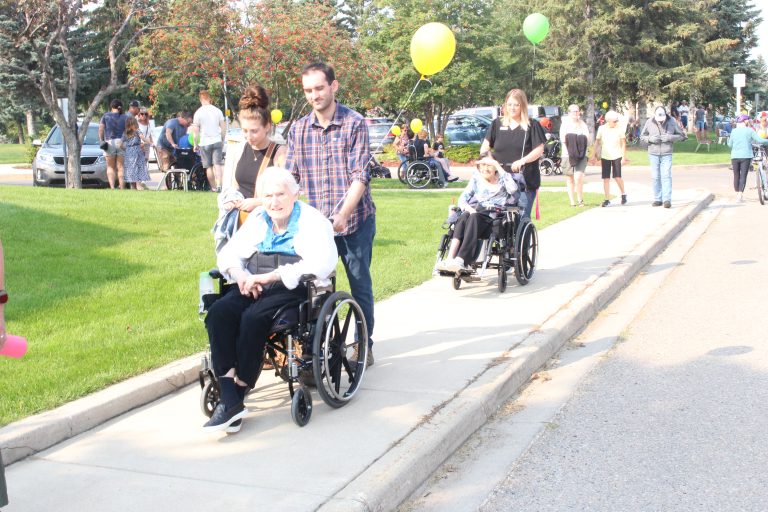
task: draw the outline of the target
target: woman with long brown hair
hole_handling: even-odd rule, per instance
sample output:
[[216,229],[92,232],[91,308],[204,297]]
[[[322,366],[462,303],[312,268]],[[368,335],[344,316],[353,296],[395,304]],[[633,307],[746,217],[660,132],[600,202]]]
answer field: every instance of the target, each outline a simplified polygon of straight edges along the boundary
[[272,123],[269,109],[269,98],[265,89],[259,85],[247,87],[240,100],[238,117],[244,140],[228,148],[225,163],[223,193],[227,193],[227,189],[236,189],[244,197],[230,202],[231,206],[237,208],[242,212],[250,212],[261,204],[261,200],[255,194],[256,185],[260,171],[268,167],[284,165],[286,148],[272,141],[270,137],[272,130]]
[[543,153],[546,140],[545,132],[537,120],[529,118],[527,98],[524,92],[519,89],[512,89],[507,94],[502,109],[502,116],[493,120],[487,132],[480,151],[481,156],[492,155],[495,160],[499,162],[506,171],[514,173],[522,172],[525,183],[525,192],[521,199],[525,217],[530,217],[537,191],[540,186],[541,179],[539,167],[539,159]]

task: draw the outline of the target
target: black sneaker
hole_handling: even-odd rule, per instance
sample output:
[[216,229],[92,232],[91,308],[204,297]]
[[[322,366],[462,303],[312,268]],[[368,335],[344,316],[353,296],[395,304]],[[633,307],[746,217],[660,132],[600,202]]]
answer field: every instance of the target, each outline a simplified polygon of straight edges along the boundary
[[652,204],[653,207],[657,207],[662,206],[662,202],[660,201],[654,201]]
[[602,202],[601,207],[606,207],[610,206],[610,201],[606,199]]
[[459,180],[459,177],[457,176],[450,176],[452,177],[448,177],[447,180],[449,182],[455,182]]
[[203,429],[204,432],[215,432],[227,429],[229,427],[236,421],[247,415],[247,411],[242,403],[239,404],[231,408],[227,409],[223,402],[220,402],[215,409],[209,421],[204,424]]
[[624,195],[621,195],[621,204],[623,205],[627,204],[627,198],[626,194],[622,194]]
[[228,434],[233,434],[239,432],[241,428],[242,423],[242,419],[238,419],[229,425],[224,431]]
[[668,209],[671,208],[671,202],[669,201],[664,201],[663,206]]

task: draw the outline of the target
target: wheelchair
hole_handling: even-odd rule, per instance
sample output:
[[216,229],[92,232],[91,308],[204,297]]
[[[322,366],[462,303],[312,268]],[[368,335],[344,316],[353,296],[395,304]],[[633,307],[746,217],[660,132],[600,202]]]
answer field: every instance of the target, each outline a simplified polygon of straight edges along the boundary
[[562,175],[563,171],[561,166],[562,162],[561,149],[561,142],[555,134],[547,134],[548,139],[544,147],[544,152],[540,161],[540,165],[541,173],[547,176],[554,174],[558,175]]
[[184,148],[180,147],[174,150],[174,155],[175,161],[165,173],[164,179],[159,182],[156,189],[158,191],[164,181],[168,191],[175,190],[210,191],[210,186],[204,169],[199,154],[194,152],[192,147]]
[[416,154],[416,150],[414,146],[410,144],[409,149],[409,160],[400,166],[405,177],[405,182],[410,188],[417,189],[422,189],[433,183],[439,187],[445,186],[441,183],[440,174],[441,168],[440,163],[431,158],[418,158]]
[[[339,408],[347,404],[360,389],[365,372],[368,347],[367,329],[361,308],[348,292],[335,290],[335,276],[331,276],[331,285],[319,286],[311,274],[301,277],[301,283],[307,287],[307,298],[297,305],[291,304],[282,307],[274,314],[265,349],[264,363],[257,376],[257,380],[266,367],[273,369],[276,377],[287,383],[291,399],[291,417],[298,426],[303,427],[309,422],[312,412],[312,395],[305,382],[311,375],[322,400],[332,408]],[[210,352],[202,357],[199,381],[201,388],[200,407],[206,416],[211,417],[220,400],[220,389],[211,363]],[[236,283],[228,283],[218,270],[210,270],[209,275],[218,281],[219,293],[202,295],[203,313]]]
[[536,227],[529,218],[522,217],[523,208],[516,206],[498,207],[492,212],[495,216],[489,237],[477,241],[475,256],[469,268],[451,272],[437,268],[438,264],[447,256],[456,223],[462,213],[457,206],[452,206],[450,216],[443,226],[448,231],[442,235],[436,257],[433,274],[452,277],[453,288],[458,290],[463,282],[477,282],[483,278],[487,269],[495,269],[498,274],[498,291],[504,293],[507,287],[507,275],[509,270],[514,269],[515,277],[520,285],[527,285],[534,276],[538,255],[538,235]]

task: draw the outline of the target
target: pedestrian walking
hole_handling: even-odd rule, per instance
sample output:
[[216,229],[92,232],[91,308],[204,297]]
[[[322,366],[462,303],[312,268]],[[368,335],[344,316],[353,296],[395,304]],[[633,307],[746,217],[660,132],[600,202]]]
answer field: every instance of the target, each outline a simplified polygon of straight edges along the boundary
[[687,132],[688,128],[688,119],[690,110],[686,100],[683,100],[678,108],[678,110],[680,117],[680,122],[683,128],[683,132]]
[[648,119],[641,133],[641,140],[648,145],[648,151],[651,170],[651,175],[654,198],[652,206],[657,207],[662,205],[666,208],[671,208],[672,176],[672,164],[673,142],[686,140],[687,136],[667,113],[662,105],[655,109],[653,118]]
[[212,104],[212,97],[206,89],[199,93],[199,99],[201,106],[194,114],[193,123],[199,127],[198,136],[195,140],[195,148],[199,149],[202,165],[206,170],[206,175],[212,191],[221,191],[222,181],[223,153],[223,145],[226,135],[226,122],[222,111]]
[[584,174],[588,161],[587,150],[591,142],[591,136],[588,125],[582,120],[580,106],[573,104],[568,107],[568,117],[562,121],[559,135],[562,142],[562,160],[564,164],[564,173],[566,177],[567,191],[571,206],[584,206],[583,197],[583,186]]
[[145,159],[149,162],[150,151],[155,142],[152,133],[152,125],[150,121],[148,111],[146,107],[141,107],[137,116],[138,126],[138,132],[144,144],[144,151]]
[[748,126],[749,116],[745,114],[740,114],[736,120],[736,126],[732,131],[727,143],[731,149],[731,155],[733,174],[733,184],[736,195],[735,202],[744,202],[743,195],[749,170],[752,164],[753,154],[752,144],[761,144],[768,145],[768,138],[764,138]]
[[527,98],[523,90],[517,89],[511,89],[506,95],[501,117],[494,119],[489,127],[481,147],[480,153],[481,157],[491,155],[508,172],[522,172],[525,183],[525,193],[521,195],[520,202],[524,209],[524,217],[530,217],[533,206],[541,181],[539,165],[539,159],[543,153],[546,140],[545,132],[537,120],[529,118]]
[[[610,205],[610,180],[612,175],[619,187],[621,195],[621,205],[626,204],[627,200],[622,173],[622,164],[627,164],[626,153],[626,131],[619,124],[620,115],[612,110],[606,113],[606,124],[599,127],[596,136],[593,154],[595,159],[600,159],[602,176],[604,188],[604,200],[601,206],[606,207]],[[676,119],[672,119],[677,123]]]
[[373,365],[374,302],[370,269],[373,252],[373,242],[376,230],[375,207],[370,191],[370,174],[368,168],[370,156],[368,130],[363,116],[337,101],[335,96],[339,86],[333,67],[321,62],[316,62],[303,67],[301,79],[305,96],[313,111],[297,121],[290,129],[287,142],[286,168],[292,171],[307,197],[310,204],[332,220],[337,248],[348,276],[352,295],[362,309],[369,337],[368,366]]
[[136,117],[130,116],[126,121],[126,128],[121,143],[121,149],[125,152],[124,163],[125,174],[124,178],[128,188],[133,188],[137,190],[146,190],[145,182],[150,180],[144,149],[144,143],[139,132],[139,126]]
[[102,117],[99,124],[99,134],[100,146],[104,153],[107,166],[107,176],[111,190],[115,188],[116,182],[120,189],[124,188],[124,153],[119,146],[124,133],[126,120],[129,116],[123,112],[123,105],[121,100],[117,99],[113,99],[110,103],[110,112],[105,113]]

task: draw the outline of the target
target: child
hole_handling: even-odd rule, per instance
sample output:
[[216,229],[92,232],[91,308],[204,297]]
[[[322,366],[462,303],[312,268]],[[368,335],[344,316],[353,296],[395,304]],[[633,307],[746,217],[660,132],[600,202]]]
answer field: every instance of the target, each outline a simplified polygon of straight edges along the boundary
[[144,150],[144,143],[140,136],[138,122],[134,117],[128,117],[126,121],[125,130],[122,140],[121,146],[125,153],[124,168],[125,176],[125,180],[129,188],[134,188],[138,190],[147,190],[144,182],[150,180]]

